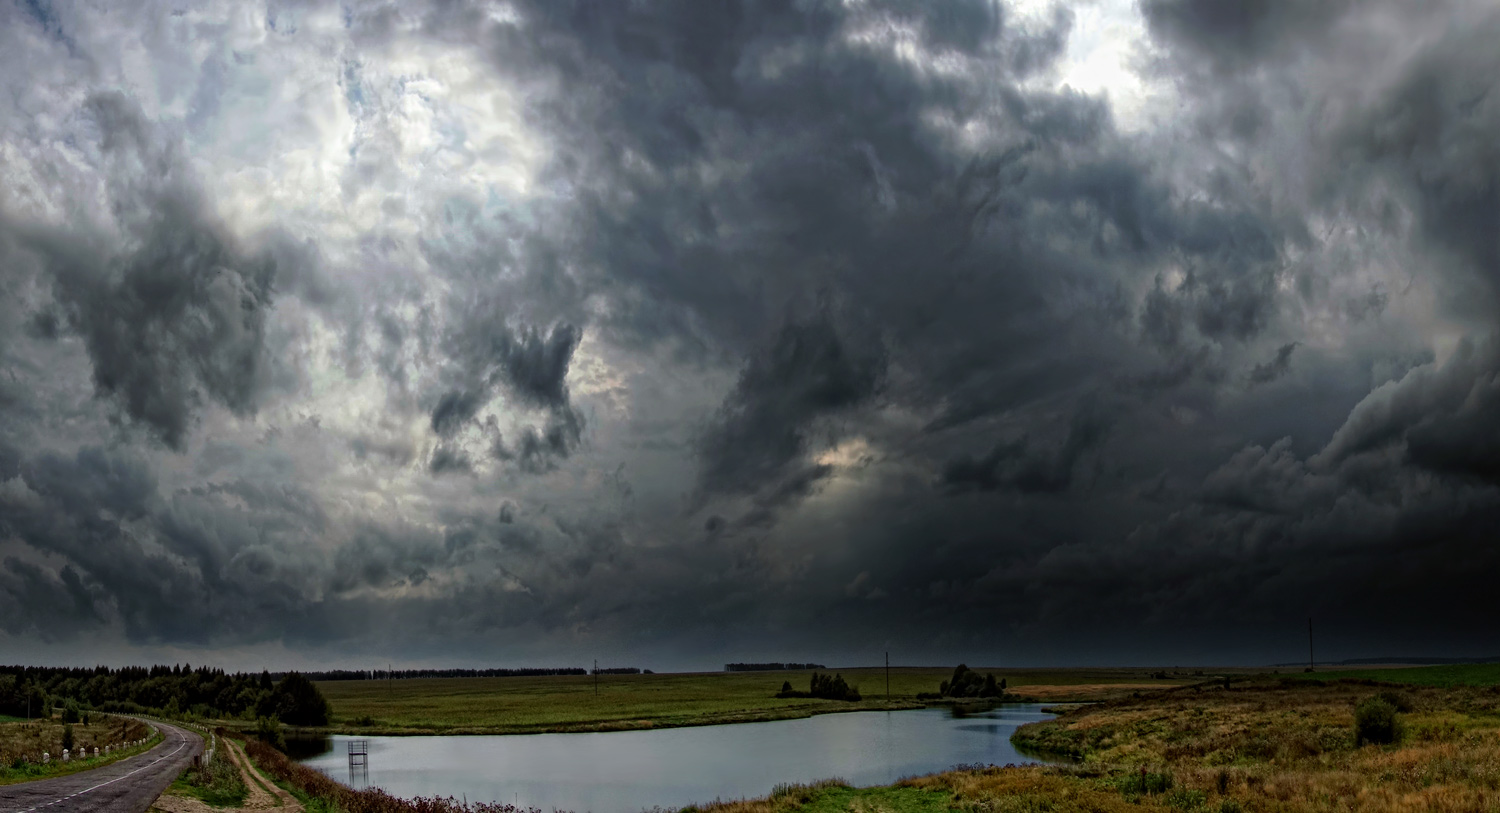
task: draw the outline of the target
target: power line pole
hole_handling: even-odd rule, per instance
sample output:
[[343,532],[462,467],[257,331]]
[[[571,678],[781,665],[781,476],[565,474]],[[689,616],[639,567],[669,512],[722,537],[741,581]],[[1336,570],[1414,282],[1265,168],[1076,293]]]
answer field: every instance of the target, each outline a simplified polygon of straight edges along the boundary
[[1309,665],[1308,670],[1309,672],[1314,671],[1314,660],[1313,641],[1312,620],[1309,616],[1308,621],[1308,632],[1309,654]]
[[597,659],[594,659],[594,694],[598,696],[598,684],[599,672],[597,663]]
[[889,652],[885,651],[885,665],[886,687],[886,698],[889,703],[890,697],[890,673]]

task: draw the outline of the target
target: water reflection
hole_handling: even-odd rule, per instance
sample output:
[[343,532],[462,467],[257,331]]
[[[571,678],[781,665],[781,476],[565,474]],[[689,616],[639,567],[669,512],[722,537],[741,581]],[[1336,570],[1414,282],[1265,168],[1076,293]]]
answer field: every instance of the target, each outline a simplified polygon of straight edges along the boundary
[[[864,787],[961,765],[1014,764],[1046,761],[1017,751],[1008,738],[1021,724],[1052,718],[1037,704],[1009,704],[986,710],[974,708],[957,714],[948,709],[832,714],[780,722],[626,732],[497,736],[335,737],[325,740],[318,752],[303,758],[309,765],[356,786],[378,786],[398,796],[461,796],[562,810],[630,813],[655,806],[677,808],[699,802],[766,795],[779,782],[808,782],[835,776]],[[357,771],[349,763],[347,750],[350,739],[369,739],[369,766]]]

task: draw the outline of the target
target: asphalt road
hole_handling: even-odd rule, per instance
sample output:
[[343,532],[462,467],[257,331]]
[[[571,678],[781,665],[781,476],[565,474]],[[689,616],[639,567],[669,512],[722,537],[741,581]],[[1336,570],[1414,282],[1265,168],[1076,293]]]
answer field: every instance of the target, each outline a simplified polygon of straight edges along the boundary
[[147,752],[95,769],[52,779],[0,786],[0,813],[105,813],[143,813],[203,747],[203,739],[196,734],[167,724],[147,721],[164,733],[164,741]]

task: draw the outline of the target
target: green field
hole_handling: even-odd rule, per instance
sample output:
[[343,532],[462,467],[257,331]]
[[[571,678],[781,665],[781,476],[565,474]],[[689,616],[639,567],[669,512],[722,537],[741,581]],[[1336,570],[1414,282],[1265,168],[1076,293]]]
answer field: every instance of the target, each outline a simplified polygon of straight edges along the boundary
[[[746,672],[599,676],[597,696],[593,676],[474,678],[440,678],[385,681],[330,681],[317,684],[333,706],[333,730],[368,733],[524,733],[550,731],[595,731],[774,720],[837,711],[918,707],[917,693],[936,691],[940,682],[951,675],[951,668],[891,668],[890,698],[887,702],[884,668],[833,669],[862,690],[865,700],[857,703],[801,698],[779,699],[774,696],[785,680],[805,691],[812,672]],[[1151,680],[1149,671],[1135,669],[1022,670],[978,668],[1006,678],[1012,690],[1033,687],[1077,687],[1084,694],[1110,684],[1170,687],[1189,679]],[[1053,700],[1068,692],[1053,692],[1045,697]]]
[[1325,681],[1344,679],[1361,679],[1412,685],[1442,687],[1469,686],[1489,686],[1500,685],[1500,663],[1462,664],[1412,667],[1375,668],[1306,673],[1297,676],[1307,679]]

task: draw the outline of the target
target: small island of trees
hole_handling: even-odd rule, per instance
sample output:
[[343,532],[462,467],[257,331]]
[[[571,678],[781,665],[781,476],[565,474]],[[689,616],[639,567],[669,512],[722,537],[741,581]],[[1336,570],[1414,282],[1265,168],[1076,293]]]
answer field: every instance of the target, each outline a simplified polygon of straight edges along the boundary
[[839,674],[828,675],[815,672],[811,677],[809,690],[805,692],[794,690],[789,681],[784,681],[782,688],[775,696],[779,698],[813,698],[856,702],[862,699],[857,686],[850,685]]

